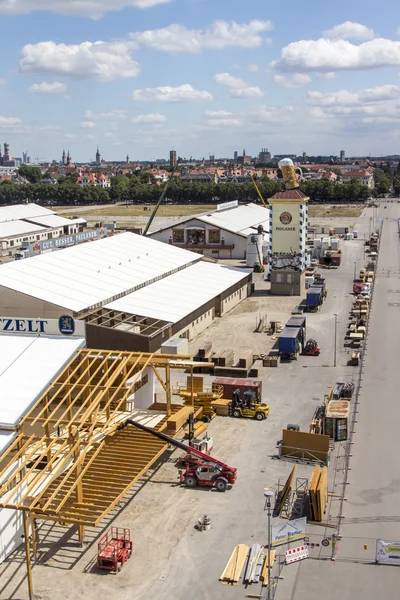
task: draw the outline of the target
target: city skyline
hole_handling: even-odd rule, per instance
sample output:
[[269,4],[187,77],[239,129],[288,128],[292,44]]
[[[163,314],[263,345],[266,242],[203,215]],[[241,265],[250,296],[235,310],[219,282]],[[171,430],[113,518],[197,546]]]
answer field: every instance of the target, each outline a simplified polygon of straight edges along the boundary
[[97,144],[105,161],[124,161],[128,153],[132,161],[168,158],[171,147],[181,156],[228,157],[245,146],[252,157],[266,147],[274,154],[307,152],[314,155],[338,155],[344,146],[347,156],[396,154],[400,120],[400,37],[400,8],[385,0],[378,5],[367,0],[361,16],[358,2],[350,1],[326,5],[309,0],[306,12],[303,6],[291,1],[285,2],[285,15],[278,4],[269,6],[256,0],[236,4],[233,14],[229,0],[119,0],[110,7],[104,0],[68,3],[57,0],[16,0],[12,3],[0,2],[0,13],[4,27],[3,43],[8,47],[0,66],[0,143],[9,142],[14,156],[21,156],[29,146],[32,161],[57,159],[65,146],[77,162],[94,162]]

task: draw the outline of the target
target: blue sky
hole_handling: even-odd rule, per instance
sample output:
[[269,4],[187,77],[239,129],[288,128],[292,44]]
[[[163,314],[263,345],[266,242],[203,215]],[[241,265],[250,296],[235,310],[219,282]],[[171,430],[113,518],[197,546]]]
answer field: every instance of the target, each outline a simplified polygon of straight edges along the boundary
[[93,160],[98,144],[105,160],[148,159],[165,158],[172,147],[183,157],[233,156],[235,150],[256,154],[265,146],[273,153],[337,154],[345,148],[347,155],[399,153],[400,115],[400,5],[392,0],[339,0],[334,3],[252,0],[25,0],[0,0],[0,30],[3,54],[0,64],[0,143],[9,142],[13,156],[19,156],[27,149],[33,159],[58,159],[65,147],[76,161]]

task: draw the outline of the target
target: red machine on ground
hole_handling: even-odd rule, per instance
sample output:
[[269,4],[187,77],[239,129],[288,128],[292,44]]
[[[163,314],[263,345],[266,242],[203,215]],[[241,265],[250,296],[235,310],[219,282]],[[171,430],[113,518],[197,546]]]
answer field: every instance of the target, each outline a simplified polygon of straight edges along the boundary
[[128,419],[117,427],[117,431],[125,428],[126,426],[131,425],[148,433],[174,446],[199,459],[198,465],[187,465],[185,472],[180,473],[180,481],[187,487],[193,488],[198,486],[215,487],[218,491],[223,492],[230,486],[235,483],[237,476],[237,472],[236,468],[231,467],[213,457],[172,438],[165,434],[147,427],[133,420]]
[[315,356],[319,356],[320,354],[321,349],[317,342],[315,340],[311,339],[306,342],[306,343],[303,349],[303,353],[304,355]]
[[114,527],[111,527],[100,540],[98,544],[97,568],[104,569],[116,572],[121,569],[125,561],[131,557],[132,553],[132,542],[130,539],[130,529]]

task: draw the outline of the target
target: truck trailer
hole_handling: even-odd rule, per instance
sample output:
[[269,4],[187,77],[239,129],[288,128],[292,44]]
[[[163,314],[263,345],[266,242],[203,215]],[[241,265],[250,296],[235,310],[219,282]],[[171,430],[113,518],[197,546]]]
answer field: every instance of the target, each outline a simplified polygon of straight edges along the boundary
[[301,338],[303,333],[300,327],[288,327],[286,326],[281,333],[279,337],[278,344],[279,353],[281,356],[281,358],[287,358],[291,360],[297,360],[298,354],[302,351],[301,342]]

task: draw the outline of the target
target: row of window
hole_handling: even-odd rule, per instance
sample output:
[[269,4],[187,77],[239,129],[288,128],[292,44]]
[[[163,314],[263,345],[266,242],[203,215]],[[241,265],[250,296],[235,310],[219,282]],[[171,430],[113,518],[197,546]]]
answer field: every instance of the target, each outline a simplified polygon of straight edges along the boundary
[[203,320],[203,318],[205,319],[210,316],[211,312],[212,311],[208,311],[208,313],[205,313],[199,317],[199,318],[192,322],[191,326],[194,327],[195,323],[196,325]]
[[[192,229],[188,230],[182,229],[173,229],[172,234],[172,241],[177,244],[180,243],[195,244],[193,243],[202,244],[206,244],[206,231],[203,229]],[[221,244],[221,231],[218,229],[210,229],[207,231],[208,237],[208,243],[211,244]],[[186,233],[186,241],[185,238],[185,231]]]

